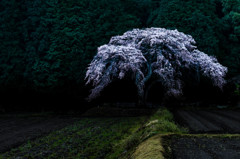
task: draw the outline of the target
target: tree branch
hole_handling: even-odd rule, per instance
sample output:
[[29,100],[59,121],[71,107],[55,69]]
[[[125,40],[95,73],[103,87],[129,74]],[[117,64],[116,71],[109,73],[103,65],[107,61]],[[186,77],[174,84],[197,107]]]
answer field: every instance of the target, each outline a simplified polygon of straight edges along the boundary
[[143,80],[144,84],[145,83],[151,78],[152,74],[152,68],[150,63],[147,63],[148,74],[147,75]]

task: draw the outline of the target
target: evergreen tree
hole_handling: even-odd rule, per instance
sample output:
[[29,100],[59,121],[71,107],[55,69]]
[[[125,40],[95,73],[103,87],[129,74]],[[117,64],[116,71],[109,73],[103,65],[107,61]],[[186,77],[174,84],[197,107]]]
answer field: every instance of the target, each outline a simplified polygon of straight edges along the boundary
[[24,58],[25,54],[24,50],[24,46],[22,42],[22,38],[21,33],[22,30],[20,18],[23,14],[21,4],[19,1],[14,0],[10,0],[8,1],[1,1],[0,4],[0,59],[0,85],[2,88],[5,87],[7,88],[14,87],[21,85],[23,78],[22,74],[24,71],[25,67]]
[[240,1],[238,0],[222,0],[222,5],[223,9],[222,10],[224,14],[224,17],[220,20],[222,20],[221,30],[222,29],[220,40],[221,42],[220,48],[222,51],[222,56],[224,64],[228,66],[230,71],[230,76],[238,75],[240,72]]

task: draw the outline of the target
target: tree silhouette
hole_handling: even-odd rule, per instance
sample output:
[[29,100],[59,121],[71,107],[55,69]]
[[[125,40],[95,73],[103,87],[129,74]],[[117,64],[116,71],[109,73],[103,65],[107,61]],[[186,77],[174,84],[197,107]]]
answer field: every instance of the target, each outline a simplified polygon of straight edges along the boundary
[[225,82],[224,77],[227,71],[227,68],[218,63],[217,59],[198,50],[195,44],[195,40],[190,36],[176,30],[169,30],[162,28],[148,28],[142,30],[136,29],[127,32],[120,36],[116,36],[112,37],[109,43],[98,48],[98,52],[89,66],[86,74],[87,84],[91,83],[94,87],[91,92],[89,99],[93,99],[100,95],[101,91],[113,81],[116,79],[128,78],[135,81],[135,83],[138,89],[139,103],[143,105],[148,88],[151,84],[145,85],[149,81],[151,83],[158,82],[165,88],[165,96],[177,97],[182,95],[183,84],[187,79],[184,72],[188,71],[198,77],[202,75],[210,79],[215,86],[222,87]]

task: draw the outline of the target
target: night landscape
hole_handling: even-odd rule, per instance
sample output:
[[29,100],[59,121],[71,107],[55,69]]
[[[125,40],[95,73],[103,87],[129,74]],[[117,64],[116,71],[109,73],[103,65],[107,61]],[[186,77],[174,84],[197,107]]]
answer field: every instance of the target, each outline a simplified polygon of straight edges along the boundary
[[75,0],[24,0],[1,0],[0,5],[0,133],[0,159],[240,159],[240,0]]

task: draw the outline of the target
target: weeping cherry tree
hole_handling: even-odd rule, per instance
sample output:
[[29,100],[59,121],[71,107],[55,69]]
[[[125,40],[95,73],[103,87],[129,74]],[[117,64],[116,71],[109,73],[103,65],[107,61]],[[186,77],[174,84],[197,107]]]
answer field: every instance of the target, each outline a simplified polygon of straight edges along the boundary
[[136,29],[127,32],[120,36],[116,36],[112,37],[109,43],[99,47],[96,55],[90,64],[86,73],[86,84],[92,84],[94,88],[91,91],[89,98],[91,100],[99,96],[103,89],[116,79],[122,79],[127,78],[134,81],[138,91],[139,103],[142,104],[145,102],[145,98],[151,84],[146,85],[149,80],[151,83],[158,82],[162,85],[166,96],[178,97],[182,95],[184,82],[187,82],[184,76],[184,71],[189,70],[196,76],[204,76],[208,78],[212,81],[213,85],[222,88],[225,82],[224,77],[227,72],[227,68],[218,63],[217,59],[202,52],[197,49],[195,40],[190,36],[176,30],[169,30],[162,28],[149,28],[145,29]]

